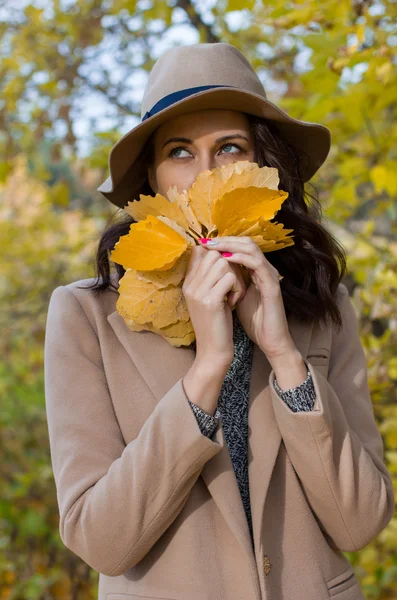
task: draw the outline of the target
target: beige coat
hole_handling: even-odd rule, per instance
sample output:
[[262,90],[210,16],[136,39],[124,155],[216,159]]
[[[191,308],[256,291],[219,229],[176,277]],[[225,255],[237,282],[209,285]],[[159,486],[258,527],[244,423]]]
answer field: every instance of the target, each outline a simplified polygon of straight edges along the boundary
[[55,288],[50,300],[45,341],[45,391],[51,453],[60,513],[60,534],[64,544],[99,573],[99,600],[325,600],[336,595],[338,600],[360,600],[364,598],[353,569],[342,552],[360,550],[382,531],[393,516],[395,502],[391,477],[383,461],[383,443],[375,421],[367,381],[366,360],[359,336],[356,315],[345,285],[340,284],[337,296],[345,324],[338,336],[327,327],[317,332],[293,318],[289,320],[290,333],[311,370],[317,397],[313,412],[293,413],[273,389],[274,374],[264,353],[254,344],[249,406],[249,479],[255,549],[253,554],[248,525],[221,423],[211,438],[202,435],[181,382],[195,358],[193,348],[176,348],[152,332],[131,332],[116,311],[117,292],[109,291],[99,300],[91,293],[76,287],[93,280],[83,280]]

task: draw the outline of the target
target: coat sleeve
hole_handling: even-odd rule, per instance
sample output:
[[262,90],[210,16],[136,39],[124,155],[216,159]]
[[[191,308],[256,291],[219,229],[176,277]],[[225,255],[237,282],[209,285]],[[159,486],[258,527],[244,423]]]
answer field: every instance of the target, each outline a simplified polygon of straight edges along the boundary
[[[141,428],[138,436],[126,445],[115,414],[104,371],[98,338],[92,325],[74,294],[65,286],[59,286],[52,293],[48,308],[44,350],[45,398],[51,457],[60,516],[59,531],[63,543],[95,570],[109,576],[120,575],[140,561],[180,513],[205,463],[222,449],[222,445],[202,435],[180,379],[172,387],[160,400]],[[134,381],[131,381],[131,395],[138,393],[134,391]],[[139,397],[134,397],[132,402],[139,402]]]
[[216,428],[220,421],[221,416],[218,407],[215,412],[213,416],[202,409],[196,404],[189,400],[189,404],[194,413],[199,427],[203,435],[211,437]]
[[305,362],[307,370],[307,376],[304,382],[294,388],[287,390],[282,390],[278,385],[276,378],[274,380],[274,388],[278,395],[289,407],[293,412],[306,411],[312,411],[316,397],[316,395],[309,366],[306,360]]
[[376,423],[368,385],[366,358],[359,336],[357,317],[346,287],[337,292],[337,299],[344,324],[340,331],[333,330],[330,354],[328,379],[308,360],[316,393],[316,400],[312,411],[295,413],[279,397],[273,386],[275,374],[272,369],[269,378],[272,401],[276,418],[288,455],[299,478],[307,500],[321,528],[334,548],[343,551],[354,551],[362,549],[384,529],[392,518],[395,507],[394,493],[391,476],[383,461],[383,441]]

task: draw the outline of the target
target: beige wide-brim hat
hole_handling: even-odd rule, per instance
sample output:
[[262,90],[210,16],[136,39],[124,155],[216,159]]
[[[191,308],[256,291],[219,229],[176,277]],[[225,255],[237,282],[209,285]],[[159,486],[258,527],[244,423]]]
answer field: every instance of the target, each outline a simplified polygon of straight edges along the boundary
[[121,208],[139,196],[139,191],[147,178],[147,172],[142,160],[141,152],[147,140],[154,130],[167,120],[188,112],[207,109],[227,109],[239,111],[265,118],[276,123],[281,135],[290,143],[307,155],[302,174],[303,181],[308,181],[324,162],[330,150],[331,138],[330,131],[323,125],[294,119],[267,99],[263,84],[244,55],[232,44],[220,43],[202,43],[172,48],[166,51],[155,63],[148,78],[141,105],[141,122],[117,141],[111,149],[108,160],[110,175],[98,189],[110,202]]

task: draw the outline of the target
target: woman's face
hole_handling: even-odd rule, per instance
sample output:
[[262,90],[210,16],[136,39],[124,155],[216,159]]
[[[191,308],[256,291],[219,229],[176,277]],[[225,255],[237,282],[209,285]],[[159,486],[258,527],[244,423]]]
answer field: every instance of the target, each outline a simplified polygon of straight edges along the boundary
[[254,161],[254,141],[247,117],[244,113],[232,110],[206,109],[181,115],[164,123],[158,127],[154,134],[154,159],[152,164],[148,169],[149,182],[153,191],[167,197],[167,192],[170,187],[176,185],[179,192],[189,189],[200,172],[241,160]]

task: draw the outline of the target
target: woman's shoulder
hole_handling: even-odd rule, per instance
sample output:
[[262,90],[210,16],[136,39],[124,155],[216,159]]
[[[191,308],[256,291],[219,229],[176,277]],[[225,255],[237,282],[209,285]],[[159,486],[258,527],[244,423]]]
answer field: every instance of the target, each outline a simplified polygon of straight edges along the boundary
[[[66,306],[70,309],[71,294],[75,301],[74,306],[76,311],[84,310],[83,311],[96,331],[100,330],[100,323],[106,322],[109,316],[117,310],[116,305],[119,295],[117,290],[118,284],[118,278],[116,274],[112,274],[111,280],[115,288],[109,287],[99,293],[98,290],[92,289],[93,284],[102,280],[94,277],[81,279],[69,282],[58,286],[53,292],[54,297],[58,296],[56,304],[58,309],[62,310],[62,306]],[[339,283],[336,291],[337,303],[342,313],[342,319],[346,312],[347,312],[351,318],[350,298],[348,289],[344,283]],[[322,346],[325,338],[331,338],[332,334],[330,329],[330,325],[319,327],[319,335],[324,337]],[[292,324],[294,318],[290,317]]]
[[[94,283],[102,283],[103,280],[102,277],[91,277],[77,280],[64,284],[64,287],[68,288],[72,293],[79,294],[87,290],[93,292],[90,288]],[[110,278],[114,286],[118,287],[118,278],[116,274],[112,274]],[[102,293],[104,294],[115,293],[115,290],[112,288],[108,288]]]
[[[104,290],[99,291],[92,288],[93,284],[98,282],[98,278],[92,277],[90,278],[85,278],[69,282],[58,286],[53,290],[52,295],[62,294],[62,289],[65,296],[72,294],[76,302],[76,307],[80,307],[86,314],[90,320],[100,318],[106,317],[116,310],[116,304],[119,294],[114,288],[109,287]],[[113,285],[118,286],[118,280],[114,274],[111,278]],[[99,278],[99,283],[101,282],[101,278]]]
[[349,295],[349,292],[347,286],[341,282],[338,285],[336,292],[336,294],[347,295]]

